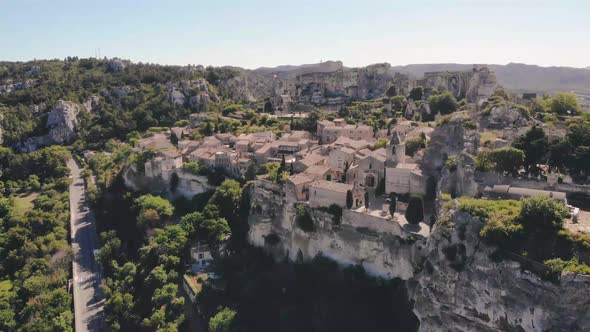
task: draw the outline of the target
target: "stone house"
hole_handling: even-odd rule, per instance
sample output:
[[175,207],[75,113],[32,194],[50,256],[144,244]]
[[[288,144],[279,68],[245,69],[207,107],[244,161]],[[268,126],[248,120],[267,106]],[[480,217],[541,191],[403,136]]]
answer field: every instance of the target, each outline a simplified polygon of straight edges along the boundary
[[293,195],[296,201],[309,201],[309,188],[310,184],[317,180],[317,177],[309,174],[301,173],[290,176],[287,180],[286,185],[286,190]]
[[425,194],[426,190],[426,181],[418,164],[407,161],[407,157],[405,153],[405,144],[400,138],[400,133],[394,133],[391,141],[386,147],[385,174],[385,193],[391,193],[404,194],[408,193],[419,194]]
[[332,181],[332,180],[335,176],[334,172],[333,171],[329,166],[320,165],[316,165],[308,168],[302,173],[305,174],[316,177],[318,179],[320,179],[328,181]]
[[203,243],[200,243],[190,249],[190,256],[193,262],[191,268],[194,273],[198,273],[210,265],[213,260],[213,255],[212,257],[211,251],[208,245]]
[[308,168],[315,165],[324,165],[326,160],[326,157],[321,155],[317,153],[309,153],[311,154],[306,154],[304,158],[295,161],[293,167],[294,165],[294,171],[298,173],[304,171]]
[[386,158],[384,149],[378,149],[367,154],[363,157],[359,159],[347,174],[347,183],[354,183],[363,188],[370,190],[375,190],[383,180],[385,182],[385,164]]
[[346,171],[347,165],[349,169],[349,167],[353,164],[355,157],[355,150],[351,148],[347,147],[341,147],[333,149],[329,152],[328,157],[328,165],[338,174],[342,174]]
[[145,162],[144,166],[145,172],[145,176],[153,178],[156,177],[161,177],[165,180],[168,180],[169,175],[169,171],[181,169],[183,164],[182,157],[179,151],[175,150],[165,150],[161,151],[158,151],[156,157],[153,158]]
[[322,144],[329,144],[335,142],[340,137],[346,137],[352,140],[361,140],[372,141],[374,140],[373,133],[373,128],[369,126],[361,124],[352,125],[345,122],[344,119],[336,119],[333,121],[324,120],[317,123],[317,134]]
[[311,207],[327,207],[334,204],[346,209],[346,197],[348,191],[353,191],[353,185],[349,184],[321,180],[310,183],[309,192],[309,203]]

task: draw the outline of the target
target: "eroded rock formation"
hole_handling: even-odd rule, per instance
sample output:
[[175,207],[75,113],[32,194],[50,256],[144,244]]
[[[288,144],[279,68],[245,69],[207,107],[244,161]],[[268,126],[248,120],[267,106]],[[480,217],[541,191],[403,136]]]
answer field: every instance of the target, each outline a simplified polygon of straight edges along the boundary
[[78,127],[78,115],[80,111],[80,106],[72,102],[61,100],[59,100],[54,107],[48,114],[48,117],[46,125],[48,131],[47,135],[32,137],[23,142],[19,143],[16,148],[24,152],[34,151],[40,147],[58,144],[70,143],[74,140]]
[[479,232],[484,223],[477,218],[465,213],[451,210],[441,217],[447,222],[437,222],[427,242],[426,255],[421,265],[421,271],[415,278],[417,283],[413,296],[415,302],[414,311],[420,320],[420,331],[584,331],[590,329],[589,303],[590,299],[590,277],[566,273],[562,275],[560,284],[542,280],[536,275],[521,268],[520,263],[509,260],[494,262],[489,257],[495,249],[482,243],[479,237]]

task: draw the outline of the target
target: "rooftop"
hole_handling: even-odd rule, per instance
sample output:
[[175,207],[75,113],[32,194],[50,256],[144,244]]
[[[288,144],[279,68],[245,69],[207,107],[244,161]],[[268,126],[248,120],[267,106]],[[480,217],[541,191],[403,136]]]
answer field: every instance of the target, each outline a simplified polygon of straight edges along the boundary
[[345,193],[349,190],[353,190],[353,186],[350,184],[341,183],[329,181],[321,180],[319,181],[314,182],[309,186],[312,188],[318,188],[335,192]]
[[318,165],[314,165],[309,167],[304,171],[304,173],[314,175],[322,175],[330,171],[330,167],[328,166]]

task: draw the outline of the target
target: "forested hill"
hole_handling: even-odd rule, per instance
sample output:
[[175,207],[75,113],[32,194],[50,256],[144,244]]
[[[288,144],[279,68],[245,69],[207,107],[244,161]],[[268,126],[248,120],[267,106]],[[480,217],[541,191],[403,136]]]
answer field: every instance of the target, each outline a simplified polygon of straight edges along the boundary
[[[0,62],[0,111],[4,145],[10,146],[34,136],[47,134],[47,114],[55,105],[61,99],[81,105],[87,104],[91,112],[82,112],[78,119],[79,138],[86,142],[104,142],[111,138],[125,139],[128,133],[134,131],[144,131],[151,127],[171,126],[179,119],[186,119],[190,113],[196,112],[195,106],[191,109],[187,104],[175,105],[170,99],[170,84],[206,78],[215,81],[223,80],[234,72],[230,69],[195,66],[167,66],[136,63],[115,59],[88,59],[68,58],[64,60],[45,60],[22,63]],[[199,87],[190,86],[187,90],[187,96],[199,95]],[[206,83],[214,93],[216,88]]]

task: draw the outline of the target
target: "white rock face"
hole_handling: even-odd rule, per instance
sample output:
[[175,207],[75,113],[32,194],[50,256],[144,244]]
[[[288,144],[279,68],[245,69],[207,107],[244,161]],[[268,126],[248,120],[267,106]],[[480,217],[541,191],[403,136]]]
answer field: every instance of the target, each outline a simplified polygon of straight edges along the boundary
[[408,281],[408,291],[414,303],[413,311],[420,321],[420,332],[451,331],[590,331],[589,303],[590,299],[590,277],[564,273],[559,284],[542,280],[534,274],[522,269],[519,262],[511,260],[493,261],[489,258],[494,249],[481,242],[479,232],[484,225],[482,221],[465,213],[459,213],[452,209],[444,213],[436,224],[427,240],[404,238],[394,228],[386,232],[362,227],[353,227],[356,222],[351,214],[345,212],[339,225],[334,225],[331,214],[313,209],[311,213],[315,227],[314,232],[305,232],[296,225],[293,205],[288,196],[281,195],[278,186],[273,185],[252,196],[254,207],[249,219],[250,229],[248,236],[250,244],[262,247],[278,260],[288,257],[291,261],[306,260],[321,254],[343,265],[361,264],[370,275],[386,278],[400,278]]
[[49,112],[46,127],[49,131],[47,135],[29,138],[25,141],[20,143],[16,146],[20,151],[27,152],[34,151],[40,147],[58,144],[70,143],[75,138],[78,127],[78,121],[77,117],[80,111],[80,107],[76,103],[60,100],[56,104],[52,111]]
[[481,117],[481,123],[484,128],[496,129],[515,128],[525,127],[529,125],[529,117],[525,110],[512,103],[507,103],[505,104],[492,106],[488,114]]
[[544,281],[530,272],[522,270],[519,263],[508,260],[493,262],[488,258],[494,249],[481,243],[478,234],[484,222],[467,214],[451,211],[449,217],[450,223],[437,223],[428,241],[426,257],[422,271],[415,277],[417,283],[413,298],[415,302],[414,311],[420,320],[420,331],[585,331],[590,329],[590,319],[588,304],[590,297],[590,277],[564,273],[559,284]]
[[[294,225],[294,218],[268,220],[260,219],[253,215],[250,219],[249,241],[254,245],[265,247],[278,259],[286,257],[293,261],[300,259],[308,260],[320,255],[328,257],[342,265],[362,265],[368,273],[374,276],[407,280],[413,276],[413,268],[415,260],[418,256],[417,247],[407,244],[405,239],[394,235],[358,229],[346,223],[345,217],[341,226],[332,227],[332,215],[315,212],[314,219],[319,223],[315,232],[307,233]],[[265,237],[272,233],[278,235],[281,240],[275,245],[265,244]]]
[[98,103],[99,105],[100,100],[99,96],[93,95],[94,96],[90,96],[87,101],[83,103],[83,106],[86,111],[90,113],[96,113],[98,108]]
[[192,81],[184,81],[168,84],[168,98],[170,102],[178,106],[184,106],[188,100],[188,106],[195,109],[198,112],[207,112],[208,106],[212,103],[219,103],[220,100],[216,93],[210,90],[207,81],[203,79]]
[[434,130],[424,156],[423,168],[427,174],[437,176],[444,165],[445,161],[448,157],[455,156],[462,154],[472,155],[476,155],[479,147],[479,134],[477,130],[473,129],[469,129],[465,127],[464,123],[471,120],[460,114],[454,114],[449,121],[438,126]]
[[110,59],[108,63],[108,70],[114,72],[119,72],[125,69],[126,67],[126,65],[124,61],[120,59],[116,58],[112,58],[114,59]]

